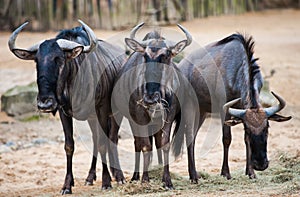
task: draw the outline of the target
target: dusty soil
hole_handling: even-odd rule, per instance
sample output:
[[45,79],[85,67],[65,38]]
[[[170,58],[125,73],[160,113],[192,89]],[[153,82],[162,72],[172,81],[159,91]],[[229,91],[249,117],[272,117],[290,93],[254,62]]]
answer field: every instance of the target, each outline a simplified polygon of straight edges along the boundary
[[[159,181],[151,183],[150,187],[159,189],[152,191],[148,186],[142,187],[139,183],[135,185],[127,183],[123,186],[118,186],[114,183],[114,189],[110,191],[101,191],[101,165],[99,161],[97,170],[98,178],[94,186],[83,186],[90,165],[91,157],[90,133],[85,123],[75,122],[75,136],[76,148],[73,161],[73,171],[75,178],[75,185],[72,196],[127,195],[131,194],[142,195],[156,195],[168,196],[172,195],[195,196],[203,194],[211,196],[227,195],[250,196],[256,195],[263,196],[300,195],[300,172],[298,168],[289,180],[283,181],[273,181],[279,173],[273,169],[286,168],[288,173],[295,169],[284,166],[282,158],[292,158],[300,163],[299,152],[300,134],[299,130],[300,122],[300,88],[300,71],[298,67],[300,63],[300,10],[276,10],[232,16],[213,17],[191,21],[183,24],[191,33],[198,44],[202,46],[211,42],[222,38],[236,31],[245,32],[253,36],[256,42],[255,51],[256,57],[260,57],[259,64],[264,75],[268,75],[271,69],[275,69],[275,75],[269,79],[271,90],[282,96],[287,102],[287,106],[280,114],[293,116],[292,120],[283,123],[271,122],[270,127],[268,146],[269,158],[271,162],[269,169],[263,172],[258,173],[258,179],[253,181],[244,176],[245,160],[245,151],[242,126],[233,127],[233,140],[230,151],[230,164],[233,180],[227,181],[219,176],[222,160],[221,128],[218,120],[208,119],[198,135],[196,149],[196,164],[198,171],[205,175],[198,185],[190,185],[187,176],[187,157],[185,151],[180,159],[171,163],[170,169],[177,177],[174,182],[175,191],[165,191],[159,187],[161,185]],[[6,122],[0,124],[0,145],[10,144],[8,150],[0,153],[0,196],[58,196],[64,180],[66,163],[63,140],[63,133],[58,117],[43,117],[33,121],[21,121],[7,118],[2,112],[0,118],[1,122]],[[13,86],[27,84],[36,80],[35,64],[30,61],[22,61],[14,57],[8,49],[7,43],[10,32],[0,32],[0,95]],[[133,168],[133,141],[128,128],[125,123],[122,127],[123,137],[119,141],[121,165],[129,181]],[[17,42],[19,46],[26,47],[43,39],[54,37],[56,32],[38,33],[26,33],[21,34]],[[98,37],[105,39],[117,34],[119,32],[95,31]],[[291,159],[285,159],[284,162],[290,163]],[[207,131],[215,132],[210,136]],[[157,163],[154,156],[153,166]],[[134,191],[134,187],[141,190]]]

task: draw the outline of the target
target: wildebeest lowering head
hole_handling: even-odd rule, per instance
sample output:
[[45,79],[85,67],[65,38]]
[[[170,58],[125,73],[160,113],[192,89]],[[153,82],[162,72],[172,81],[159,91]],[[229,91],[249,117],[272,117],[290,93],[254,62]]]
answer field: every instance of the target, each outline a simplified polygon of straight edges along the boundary
[[86,24],[79,20],[88,35],[90,44],[87,46],[80,44],[76,42],[65,39],[53,38],[55,39],[45,40],[40,42],[27,49],[20,49],[15,46],[15,41],[19,33],[28,23],[28,21],[15,30],[11,35],[8,44],[10,49],[18,58],[26,60],[33,60],[36,62],[38,91],[37,103],[38,109],[42,112],[50,112],[55,113],[57,109],[58,105],[58,97],[61,95],[57,95],[57,88],[59,77],[67,61],[75,58],[82,53],[87,53],[91,51],[96,45],[97,39],[95,35],[91,29]]
[[[136,52],[139,52],[143,54],[144,63],[145,67],[145,83],[143,99],[143,103],[148,106],[154,105],[160,102],[165,95],[165,90],[164,88],[166,84],[165,82],[167,77],[165,73],[168,69],[168,67],[173,66],[172,58],[182,51],[185,47],[191,44],[192,38],[189,32],[185,28],[178,24],[178,26],[185,34],[187,39],[185,39],[176,43],[171,42],[160,36],[160,34],[156,31],[149,32],[141,42],[137,41],[135,37],[136,32],[145,24],[143,22],[132,29],[130,36],[130,38],[125,38],[125,42],[130,48]],[[164,82],[161,81],[164,80]]]
[[276,97],[279,102],[279,104],[268,108],[264,108],[260,107],[247,109],[235,109],[230,107],[241,100],[240,99],[236,99],[225,104],[224,107],[224,111],[229,113],[234,118],[225,122],[229,126],[233,126],[240,123],[244,123],[245,133],[245,141],[249,144],[250,148],[251,163],[254,169],[261,171],[267,168],[269,163],[267,155],[267,148],[268,130],[269,124],[268,120],[278,121],[279,122],[286,121],[291,119],[291,117],[284,117],[277,114],[276,113],[282,110],[285,106],[285,101],[279,96],[272,92],[272,94]]

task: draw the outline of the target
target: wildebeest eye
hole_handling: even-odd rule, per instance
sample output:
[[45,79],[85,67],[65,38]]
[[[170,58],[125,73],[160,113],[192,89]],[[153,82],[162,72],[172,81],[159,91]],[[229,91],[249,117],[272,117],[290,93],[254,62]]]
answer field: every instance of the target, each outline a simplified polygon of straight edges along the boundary
[[171,52],[170,50],[167,50],[166,55],[166,57],[170,57],[172,53]]
[[169,61],[170,57],[168,54],[169,53],[162,55],[161,58],[162,62],[166,63],[167,62]]

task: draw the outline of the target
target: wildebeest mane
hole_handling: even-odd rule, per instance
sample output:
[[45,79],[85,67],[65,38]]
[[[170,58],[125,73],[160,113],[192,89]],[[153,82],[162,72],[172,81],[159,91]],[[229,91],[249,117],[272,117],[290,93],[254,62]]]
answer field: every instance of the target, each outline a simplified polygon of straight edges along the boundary
[[144,38],[143,37],[143,41],[151,39],[156,39],[163,38],[163,39],[165,38],[161,37],[161,33],[159,31],[155,30],[152,31],[146,34]]
[[91,44],[89,42],[89,40],[87,33],[84,30],[82,26],[78,27],[76,27],[71,29],[63,30],[62,29],[56,37],[56,39],[66,39],[68,40],[80,42],[82,44],[87,45]]
[[237,33],[229,36],[217,42],[215,45],[216,46],[222,45],[230,42],[235,40],[240,42],[244,47],[248,60],[248,64],[249,84],[249,93],[250,93],[248,98],[250,101],[250,107],[255,109],[258,105],[259,99],[258,101],[258,96],[263,82],[261,76],[260,69],[257,63],[258,58],[254,58],[253,56],[255,43],[252,36],[243,35],[239,33]]

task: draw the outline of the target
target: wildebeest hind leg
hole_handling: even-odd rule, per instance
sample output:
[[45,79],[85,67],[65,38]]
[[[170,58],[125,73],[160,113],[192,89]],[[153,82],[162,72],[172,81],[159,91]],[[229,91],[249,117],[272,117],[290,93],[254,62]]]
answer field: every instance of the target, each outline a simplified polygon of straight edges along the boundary
[[111,177],[109,173],[109,171],[107,165],[106,155],[107,149],[107,144],[104,143],[106,142],[101,142],[99,149],[99,150],[101,157],[103,170],[102,168],[102,189],[108,189],[112,188],[111,181]]
[[200,113],[200,114],[195,112],[194,114],[190,113],[186,114],[184,120],[186,123],[186,142],[188,158],[188,169],[191,183],[196,184],[198,183],[198,175],[196,170],[195,161],[195,155],[194,151],[195,147],[195,142],[198,130],[204,121],[206,116],[206,113]]
[[109,120],[110,125],[109,139],[109,148],[108,152],[109,156],[110,166],[111,171],[116,180],[118,184],[124,184],[126,181],[122,171],[120,165],[118,154],[117,143],[118,145],[118,137],[119,125],[118,125],[113,117],[110,117]]
[[107,119],[104,117],[98,119],[101,125],[101,127],[99,127],[98,138],[97,143],[98,141],[98,150],[100,153],[102,164],[102,189],[109,189],[112,187],[111,184],[111,177],[108,169],[106,155],[109,144],[108,135],[108,130]]
[[88,176],[87,176],[86,180],[85,185],[93,185],[93,181],[96,181],[96,168],[98,152],[98,143],[97,143],[99,128],[99,124],[97,119],[92,119],[94,120],[88,120],[89,126],[92,132],[93,148],[93,156],[91,165]]

